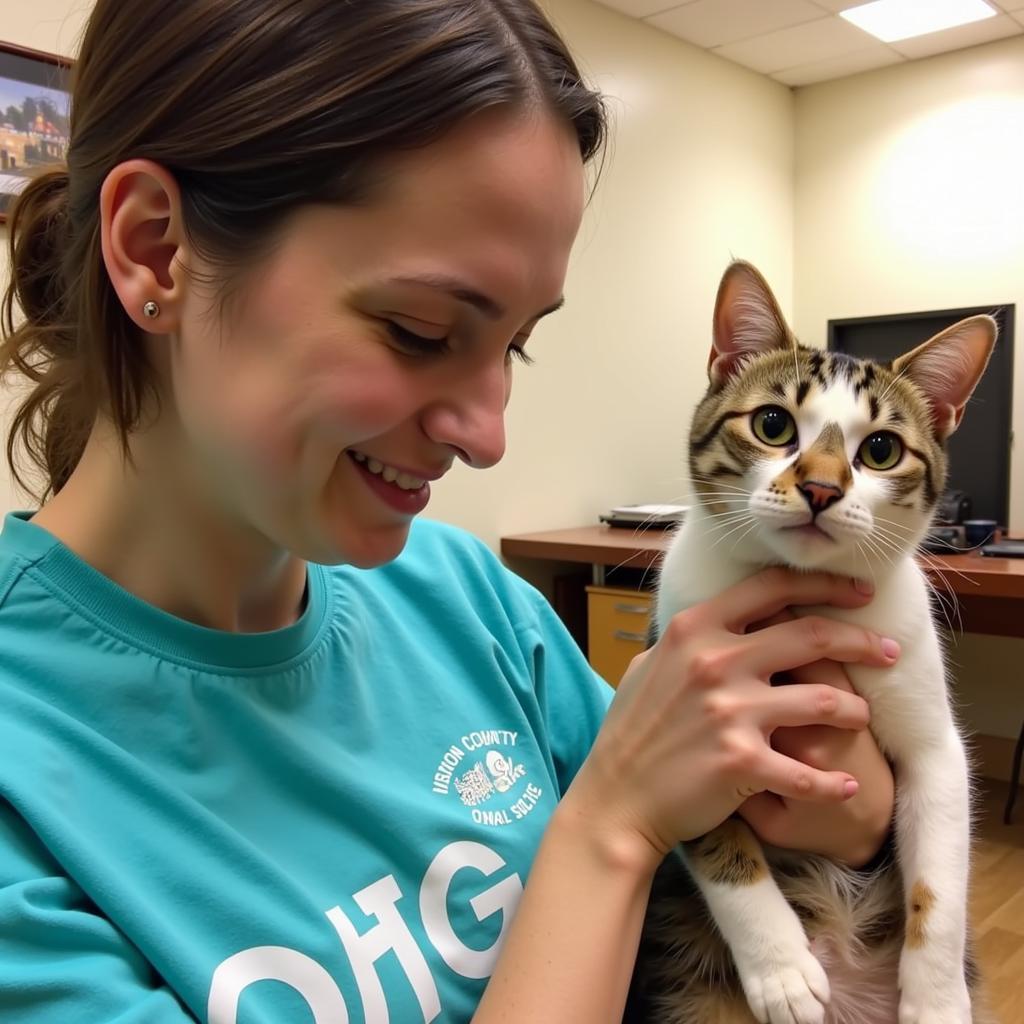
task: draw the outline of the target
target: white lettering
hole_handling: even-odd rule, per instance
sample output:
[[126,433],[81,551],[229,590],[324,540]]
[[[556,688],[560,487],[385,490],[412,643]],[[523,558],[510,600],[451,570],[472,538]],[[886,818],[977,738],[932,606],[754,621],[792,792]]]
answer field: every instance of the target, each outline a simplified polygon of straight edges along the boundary
[[[360,936],[350,918],[337,905],[326,912],[348,956],[363,1005],[363,1018],[376,1024],[389,1024],[390,1018],[385,994],[374,965],[381,956],[393,950],[417,999],[424,1024],[434,1021],[441,1013],[440,998],[427,961],[396,907],[403,895],[393,875],[387,875],[352,895],[355,903],[365,915],[378,921]],[[465,945],[455,932],[448,914],[448,897],[456,873],[467,868],[489,877],[507,865],[497,853],[481,843],[462,841],[446,845],[430,863],[420,888],[419,909],[427,937],[447,965],[466,978],[483,979],[490,975],[523,890],[522,880],[513,872],[468,900],[479,923],[501,912],[499,934],[489,949],[477,950]],[[211,980],[207,1011],[208,1024],[237,1024],[240,997],[249,985],[264,980],[282,982],[296,991],[309,1006],[315,1024],[349,1024],[348,1008],[336,982],[321,964],[301,952],[284,946],[257,946],[231,955],[215,968]],[[491,812],[490,824],[508,824],[511,820],[506,811]],[[521,800],[538,798],[541,791],[530,785]]]
[[378,923],[362,935],[358,934],[352,922],[337,905],[325,913],[338,933],[349,957],[363,1003],[365,1018],[375,1024],[388,1024],[389,1016],[385,995],[373,963],[390,949],[394,951],[415,993],[425,1024],[435,1019],[441,1011],[439,995],[428,965],[414,938],[395,906],[403,894],[393,876],[388,875],[353,895],[353,899],[367,916],[377,918]]
[[518,732],[508,730],[478,730],[462,736],[460,741],[465,749],[469,751],[475,750],[485,746],[508,745],[514,746],[517,741]]
[[517,819],[525,817],[536,805],[543,794],[542,789],[530,782],[527,786],[521,798],[511,805],[510,809]]
[[287,984],[301,995],[311,1010],[315,1024],[348,1024],[349,1016],[342,994],[328,972],[315,960],[291,948],[278,946],[260,946],[244,950],[225,959],[216,969],[212,977],[207,1012],[208,1024],[236,1024],[239,1001],[242,993],[249,985],[262,980],[271,980]]
[[500,810],[495,811],[491,810],[472,809],[472,817],[475,823],[493,826],[502,826],[511,824],[511,820],[506,811]]
[[464,977],[478,979],[489,978],[523,889],[520,877],[515,872],[470,899],[470,905],[480,923],[498,911],[503,915],[499,935],[492,946],[484,950],[476,950],[465,945],[456,934],[448,917],[447,906],[448,893],[455,875],[462,869],[473,869],[488,877],[507,865],[497,853],[482,844],[466,841],[451,843],[440,851],[427,870],[420,891],[420,913],[428,938],[451,969]]

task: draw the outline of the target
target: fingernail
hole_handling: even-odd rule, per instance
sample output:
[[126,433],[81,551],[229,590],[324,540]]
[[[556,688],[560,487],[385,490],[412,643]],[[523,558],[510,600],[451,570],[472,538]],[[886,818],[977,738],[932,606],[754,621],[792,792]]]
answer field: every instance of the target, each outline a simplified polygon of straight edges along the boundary
[[859,593],[869,596],[874,593],[874,585],[868,581],[859,579],[853,579],[852,581],[855,590]]
[[898,642],[890,638],[883,638],[881,641],[881,649],[884,655],[892,661],[899,657],[901,648]]
[[844,799],[849,799],[857,793],[859,786],[858,782],[853,779],[849,779],[844,783],[843,794]]

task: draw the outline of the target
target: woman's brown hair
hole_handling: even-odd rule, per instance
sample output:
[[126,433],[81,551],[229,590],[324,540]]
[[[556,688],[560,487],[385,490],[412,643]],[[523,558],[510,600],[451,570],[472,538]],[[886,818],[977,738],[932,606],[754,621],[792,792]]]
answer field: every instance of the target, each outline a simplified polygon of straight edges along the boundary
[[46,481],[40,499],[59,491],[74,470],[98,412],[112,419],[127,457],[129,433],[136,427],[153,381],[138,330],[127,317],[106,273],[100,249],[99,189],[111,168],[130,158],[148,158],[168,168],[180,187],[186,231],[199,252],[222,269],[224,286],[261,251],[286,216],[303,203],[357,203],[372,182],[374,160],[385,153],[426,145],[473,113],[499,105],[541,104],[573,125],[584,161],[600,151],[606,127],[600,96],[586,86],[565,45],[533,0],[97,0],[74,67],[67,167],[34,177],[15,204],[9,222],[12,276],[3,301],[0,375],[23,374],[33,386],[16,410],[6,449],[14,479],[29,490],[16,458],[19,441]]

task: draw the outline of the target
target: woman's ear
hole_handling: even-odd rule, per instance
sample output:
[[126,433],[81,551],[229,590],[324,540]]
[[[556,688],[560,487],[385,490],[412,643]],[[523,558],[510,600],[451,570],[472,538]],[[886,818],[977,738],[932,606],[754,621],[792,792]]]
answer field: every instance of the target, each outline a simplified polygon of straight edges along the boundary
[[148,160],[134,159],[117,165],[108,174],[101,189],[100,198],[102,255],[110,280],[129,318],[143,331],[153,334],[169,334],[178,328],[186,281],[184,251],[186,238],[178,186],[172,175],[160,165]]

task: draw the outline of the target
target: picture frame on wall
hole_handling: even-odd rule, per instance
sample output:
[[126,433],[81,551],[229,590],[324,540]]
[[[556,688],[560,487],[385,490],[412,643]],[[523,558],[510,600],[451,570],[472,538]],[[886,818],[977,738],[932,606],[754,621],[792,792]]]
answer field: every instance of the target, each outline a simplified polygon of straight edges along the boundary
[[14,199],[38,170],[65,162],[69,139],[70,87],[70,62],[65,58],[0,41],[0,223],[5,222]]

